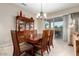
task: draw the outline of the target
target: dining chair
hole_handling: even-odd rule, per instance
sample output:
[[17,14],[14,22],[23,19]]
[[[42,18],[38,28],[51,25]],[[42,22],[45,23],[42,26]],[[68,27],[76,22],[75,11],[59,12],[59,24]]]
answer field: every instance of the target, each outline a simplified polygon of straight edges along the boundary
[[53,43],[54,35],[54,30],[50,30],[49,42],[48,43],[49,50],[51,50],[50,48],[51,44],[54,49],[54,47]]
[[48,36],[47,30],[43,30],[42,38],[41,39],[38,43],[34,44],[35,48],[39,48],[37,49],[40,50],[41,55],[43,56],[44,52],[47,51],[48,52],[47,44]]
[[[23,41],[19,42],[17,35],[18,37],[17,31],[11,30],[11,33],[13,45],[13,51],[14,49],[13,54],[13,56],[22,56],[27,53],[29,53],[30,50],[32,53],[30,54],[35,55],[33,53],[33,46],[25,42],[21,42]],[[21,36],[21,38],[22,38],[22,37]]]
[[50,42],[50,46],[51,44],[53,48],[54,47],[53,43],[54,37],[54,30],[50,30],[51,34]]

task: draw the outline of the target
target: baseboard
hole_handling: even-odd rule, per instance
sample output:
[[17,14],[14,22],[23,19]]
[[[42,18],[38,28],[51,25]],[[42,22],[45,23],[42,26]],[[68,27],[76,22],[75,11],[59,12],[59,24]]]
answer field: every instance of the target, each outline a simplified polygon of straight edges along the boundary
[[7,43],[9,44],[4,44],[0,45],[0,48],[11,46],[12,46],[12,43]]

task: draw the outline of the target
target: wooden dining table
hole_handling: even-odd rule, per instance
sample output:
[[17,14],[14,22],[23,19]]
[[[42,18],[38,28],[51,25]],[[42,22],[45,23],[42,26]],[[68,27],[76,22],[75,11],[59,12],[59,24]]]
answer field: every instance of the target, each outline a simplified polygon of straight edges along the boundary
[[[40,42],[38,41],[42,40],[42,34],[37,34],[36,36],[32,37],[28,38],[30,39],[25,39],[26,42],[34,44]],[[50,32],[48,36],[50,37]]]
[[38,41],[42,39],[42,34],[38,34],[34,36],[29,38],[30,39],[26,39],[23,41],[27,41],[26,42],[34,44],[40,42]]
[[40,36],[35,36],[33,37],[28,38],[30,39],[26,39],[26,43],[27,42],[34,44],[38,42],[39,42],[39,39],[40,41],[42,37]]
[[32,33],[33,37],[32,35],[31,37],[31,33],[29,38],[27,34],[23,35],[25,33],[22,34],[21,32],[17,32],[17,36],[20,43],[23,42],[28,42],[33,44],[39,42],[37,41],[41,40],[42,36],[42,34],[37,34],[33,35]]

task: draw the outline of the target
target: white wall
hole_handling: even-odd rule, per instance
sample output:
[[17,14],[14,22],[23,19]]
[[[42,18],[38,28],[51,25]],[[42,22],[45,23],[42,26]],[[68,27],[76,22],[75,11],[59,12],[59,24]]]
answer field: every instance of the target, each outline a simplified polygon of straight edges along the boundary
[[[15,29],[16,23],[16,17],[19,13],[20,10],[22,10],[24,14],[28,17],[34,17],[34,15],[32,14],[33,13],[28,10],[25,10],[25,9],[17,5],[13,4],[0,4],[0,55],[12,55],[12,50],[13,52],[12,47],[11,49],[12,45],[12,40],[10,30],[11,30]],[[10,45],[11,47],[9,47]]]

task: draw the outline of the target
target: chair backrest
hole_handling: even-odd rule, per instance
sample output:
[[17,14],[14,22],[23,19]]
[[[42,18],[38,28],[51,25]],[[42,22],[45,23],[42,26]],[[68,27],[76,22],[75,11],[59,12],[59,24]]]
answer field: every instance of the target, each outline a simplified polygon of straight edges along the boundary
[[50,38],[49,39],[51,45],[53,43],[54,31],[55,30],[50,30]]
[[42,47],[46,47],[47,46],[48,34],[48,30],[43,30],[42,39]]
[[14,51],[13,56],[14,54],[19,55],[20,51],[19,42],[17,38],[17,34],[16,31],[12,30],[11,29],[11,33],[13,45]]
[[54,31],[55,30],[50,30],[50,35],[51,39],[53,39]]
[[17,38],[19,42],[19,43],[24,42],[25,37],[24,33],[25,35],[24,31],[17,31]]

